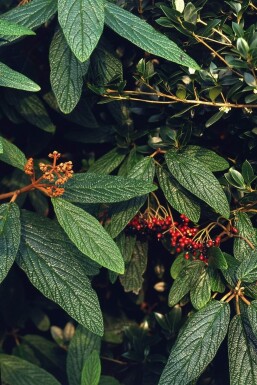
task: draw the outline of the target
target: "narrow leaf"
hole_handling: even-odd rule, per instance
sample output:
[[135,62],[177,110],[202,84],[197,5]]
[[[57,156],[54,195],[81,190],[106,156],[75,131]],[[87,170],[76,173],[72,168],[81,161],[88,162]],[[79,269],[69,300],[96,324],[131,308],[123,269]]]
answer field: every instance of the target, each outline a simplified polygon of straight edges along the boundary
[[75,107],[80,99],[82,91],[83,81],[83,77],[87,72],[89,65],[89,61],[82,63],[79,62],[70,49],[60,28],[56,32],[51,42],[49,55],[50,69],[50,79],[52,88],[61,111],[67,114],[71,112]]
[[80,208],[60,198],[52,198],[55,213],[60,224],[71,240],[83,254],[96,261],[101,265],[113,271],[120,273],[124,273],[124,262],[118,247],[109,235],[95,218]]
[[101,369],[101,364],[99,356],[99,353],[95,350],[93,350],[91,354],[86,358],[82,371],[81,378],[81,385],[98,385],[100,379]]
[[159,385],[188,385],[190,381],[196,379],[204,370],[214,357],[221,343],[226,336],[230,315],[230,308],[228,304],[216,301],[212,301],[205,307],[192,316],[189,320],[186,326],[178,338],[170,353],[170,356],[162,374]]
[[165,155],[167,165],[171,173],[183,187],[205,202],[214,209],[214,211],[220,214],[226,218],[228,218],[230,214],[230,210],[228,202],[224,192],[223,191],[221,186],[218,181],[207,167],[196,159],[186,155],[170,150]]
[[12,265],[15,259],[18,249],[20,241],[20,233],[21,229],[20,222],[20,211],[18,206],[14,203],[5,203],[0,205],[0,284],[6,276]]
[[27,160],[23,152],[17,147],[9,141],[2,137],[0,137],[2,145],[3,151],[1,155],[0,153],[0,161],[2,161],[6,163],[23,171]]
[[0,18],[0,35],[5,35],[18,36],[31,35],[35,35],[35,32],[23,26]]
[[5,87],[13,88],[21,90],[30,91],[39,91],[41,87],[24,75],[16,71],[15,71],[3,63],[0,63],[0,86]]
[[256,248],[257,244],[257,239],[255,230],[249,217],[247,213],[238,212],[236,216],[235,223],[235,227],[237,228],[239,237],[234,239],[234,254],[235,258],[241,261],[250,257],[252,253],[252,250]]
[[148,52],[161,57],[175,63],[196,69],[199,69],[198,64],[173,42],[164,35],[160,33],[143,20],[118,6],[109,2],[106,2],[105,7],[105,23],[118,34],[142,49]]
[[103,32],[104,22],[104,0],[58,0],[58,18],[66,39],[71,49],[77,58],[82,62],[86,61],[90,56]]

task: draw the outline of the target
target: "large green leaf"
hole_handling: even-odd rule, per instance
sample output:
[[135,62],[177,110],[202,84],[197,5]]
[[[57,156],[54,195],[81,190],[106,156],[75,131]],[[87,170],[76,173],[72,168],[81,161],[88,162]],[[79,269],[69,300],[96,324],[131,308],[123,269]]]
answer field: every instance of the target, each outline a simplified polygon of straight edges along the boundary
[[100,158],[96,160],[93,164],[89,169],[89,172],[105,175],[110,173],[118,167],[124,159],[125,158],[125,154],[116,147],[109,152],[108,152]]
[[28,28],[27,28],[23,26],[0,18],[0,35],[22,36],[27,35],[35,35],[35,32],[34,32]]
[[118,80],[122,80],[123,76],[123,69],[121,61],[115,56],[103,47],[103,45],[99,45],[101,46],[97,47],[90,59],[91,63],[90,70],[90,81],[95,85],[103,86],[107,85],[114,79]]
[[[9,11],[1,15],[0,18],[1,19],[15,23],[28,28],[33,29],[47,22],[57,11],[57,0],[34,0],[22,6],[13,8]],[[17,39],[17,36],[8,36],[10,37],[0,35],[1,39],[0,40],[0,46]]]
[[0,205],[0,284],[6,276],[14,261],[17,253],[20,241],[20,230],[21,232],[20,223],[20,211],[18,206],[14,203],[5,203]]
[[99,354],[96,350],[93,350],[88,357],[87,357],[83,366],[81,377],[81,385],[98,385],[100,379],[101,371],[101,363],[100,359]]
[[49,53],[50,71],[50,78],[52,89],[56,97],[60,110],[67,114],[73,110],[77,104],[81,96],[83,83],[83,77],[87,72],[89,65],[89,61],[83,63],[79,62],[70,49],[60,28],[56,32],[52,40]]
[[247,312],[248,320],[251,326],[253,332],[256,337],[257,337],[257,301],[255,300],[256,301],[252,301],[250,305],[247,308]]
[[170,353],[170,356],[160,379],[159,385],[188,385],[188,383],[198,377],[204,370],[214,357],[221,343],[226,335],[230,317],[230,308],[228,304],[216,301],[212,301],[204,308],[199,311],[190,318],[186,326],[179,336],[175,344]]
[[237,271],[237,275],[238,279],[244,282],[251,283],[255,281],[257,281],[257,255],[256,251],[252,251],[251,253],[250,251],[248,258],[244,260],[243,261],[240,265]]
[[191,302],[195,309],[200,309],[203,307],[210,301],[211,297],[211,282],[210,277],[206,268],[204,268],[201,273],[201,274],[198,279],[196,285],[192,287],[192,289],[190,292],[190,296]]
[[140,196],[155,190],[156,186],[149,182],[141,180],[136,180],[131,177],[127,178],[109,175],[101,175],[87,172],[89,173],[77,174],[66,183],[63,198],[69,201],[80,203],[108,203],[125,201],[137,196]]
[[17,168],[23,171],[27,160],[23,152],[18,149],[20,148],[17,147],[9,141],[2,137],[0,137],[2,145],[3,150],[2,155],[0,152],[0,161],[2,161],[11,165],[12,166]]
[[124,262],[117,245],[101,225],[98,220],[88,213],[80,208],[60,198],[52,198],[52,201],[57,218],[59,222],[71,240],[77,247],[80,251],[101,265],[113,271],[120,273],[124,273]]
[[131,257],[129,262],[127,263],[124,275],[120,276],[120,281],[125,291],[128,292],[132,291],[136,294],[138,294],[142,286],[144,280],[142,276],[144,273],[147,265],[147,261],[148,243],[144,242],[137,241]]
[[199,67],[195,61],[191,58],[173,42],[164,35],[160,33],[143,20],[118,6],[109,2],[106,2],[105,7],[105,24],[112,29],[118,34],[144,50],[148,52],[184,66],[190,67],[195,69],[199,69]]
[[224,192],[221,186],[210,170],[202,163],[195,158],[182,153],[171,150],[164,155],[169,169],[174,178],[178,180],[179,183],[197,197],[205,202],[214,209],[214,211],[220,214],[226,218],[228,218],[230,214],[230,210],[228,202]]
[[213,172],[227,170],[225,169],[229,168],[229,164],[225,159],[218,155],[214,152],[208,149],[199,146],[193,145],[189,145],[189,146],[184,147],[183,152],[189,156],[196,158],[198,160],[206,166]]
[[167,200],[173,208],[179,212],[184,214],[192,221],[197,223],[199,221],[200,213],[200,205],[196,200],[193,195],[182,187],[170,174],[161,167],[156,167],[157,174],[160,186]]
[[[240,315],[236,315],[232,320],[229,327],[228,342],[229,365],[230,379],[230,385],[255,385],[257,382],[257,364],[256,353],[257,355],[256,342],[257,342],[256,337],[251,335],[252,333],[248,326],[244,324],[244,318]],[[251,318],[251,313],[247,315]]]
[[91,285],[87,275],[86,267],[76,259],[76,253],[78,252],[68,240],[58,224],[46,218],[40,217],[35,214],[28,212],[22,212],[22,234],[20,247],[16,261],[25,272],[33,285],[47,297],[57,303],[76,320],[85,327],[95,333],[101,335],[103,334],[103,324],[101,312],[97,296]]
[[0,363],[1,383],[11,385],[60,385],[59,381],[58,381],[49,373],[37,366],[17,357],[3,354],[0,354]]
[[[147,198],[147,194],[142,196],[136,197],[124,202],[119,203],[112,206],[109,213],[110,217],[110,221],[106,225],[106,229],[111,236],[116,237],[123,230],[130,220],[134,217],[145,202]],[[128,174],[128,178],[135,179],[135,182],[143,183],[147,184],[153,181],[154,176],[155,172],[155,167],[153,159],[149,157],[145,157],[137,163],[130,171]]]
[[84,363],[93,350],[100,351],[100,345],[101,341],[100,337],[79,325],[78,326],[74,336],[71,341],[68,349],[67,360],[67,367],[66,365],[68,379],[69,381],[69,385],[81,385],[81,374]]
[[104,0],[58,0],[58,18],[66,39],[72,51],[78,59],[82,62],[86,61],[90,56],[103,32],[104,20]]
[[24,75],[12,69],[3,63],[0,63],[0,86],[4,87],[13,88],[21,90],[31,91],[38,91],[40,90],[40,86]]
[[236,229],[237,227],[239,237],[234,239],[234,254],[235,258],[241,261],[250,257],[253,249],[251,247],[248,242],[247,244],[246,238],[256,249],[257,245],[257,238],[255,230],[249,217],[247,213],[238,212],[236,216],[235,223]]

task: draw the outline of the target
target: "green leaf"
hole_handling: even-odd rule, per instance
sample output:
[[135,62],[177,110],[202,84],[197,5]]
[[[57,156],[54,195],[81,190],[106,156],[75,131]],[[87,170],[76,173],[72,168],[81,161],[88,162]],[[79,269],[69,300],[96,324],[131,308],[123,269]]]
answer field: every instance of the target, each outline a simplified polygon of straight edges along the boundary
[[178,338],[170,353],[170,356],[162,374],[159,385],[188,385],[189,382],[197,378],[204,370],[214,357],[219,347],[226,335],[230,316],[230,308],[228,304],[216,301],[212,301],[205,307],[192,316]]
[[130,262],[132,255],[133,252],[135,248],[136,242],[136,235],[125,235],[125,233],[123,232],[121,233],[120,233],[116,239],[116,243],[120,250],[122,255],[125,262],[126,263]]
[[214,102],[216,98],[220,95],[222,91],[222,87],[220,86],[214,86],[216,87],[211,87],[209,90],[209,95],[210,99]]
[[3,151],[3,152],[0,156],[0,161],[2,161],[6,163],[23,171],[27,160],[23,152],[18,149],[20,148],[17,147],[9,141],[2,137],[0,137],[2,145]]
[[23,26],[0,18],[0,35],[5,35],[18,36],[18,37],[26,35],[35,35],[35,32]]
[[237,275],[238,279],[244,282],[251,283],[257,280],[257,254],[255,251],[250,253],[247,259],[243,260],[239,267],[237,271]]
[[20,267],[24,270],[32,284],[47,297],[57,303],[84,327],[99,335],[103,335],[103,325],[102,316],[97,296],[87,276],[87,269],[77,258],[78,251],[68,240],[60,227],[57,223],[46,218],[40,217],[30,212],[22,212],[22,235],[20,248],[16,260]]
[[250,257],[253,249],[251,247],[246,241],[245,238],[252,244],[255,249],[257,245],[256,233],[248,214],[242,212],[238,212],[235,219],[235,227],[237,228],[239,237],[234,239],[234,254],[235,258],[241,261]]
[[106,2],[105,7],[105,22],[109,28],[113,29],[118,34],[142,49],[148,52],[161,57],[175,63],[199,70],[198,64],[173,42],[164,35],[160,33],[143,20],[129,12],[114,4]]
[[[143,205],[147,198],[147,194],[139,197],[133,198],[125,202],[119,203],[112,206],[109,213],[110,220],[105,227],[109,234],[114,238],[123,230],[128,223],[136,214]],[[139,182],[149,183],[153,181],[155,170],[154,160],[149,157],[145,157],[137,163],[130,171],[128,174],[128,178],[135,179],[135,182]]]
[[237,40],[237,45],[236,43],[237,49],[243,58],[247,59],[248,54],[249,50],[249,46],[247,42],[244,38],[240,37]]
[[246,160],[245,160],[242,166],[242,173],[244,180],[245,181],[247,185],[251,185],[251,184],[255,178],[254,171],[250,163]]
[[208,270],[206,268],[202,270],[201,274],[198,279],[195,286],[194,286],[190,292],[190,296],[191,302],[195,309],[200,309],[203,307],[210,301],[211,297],[211,282],[210,277],[208,273]]
[[20,241],[20,234],[21,230],[20,221],[20,211],[18,206],[14,203],[5,203],[0,205],[0,284],[8,273],[15,259],[18,249]]
[[126,266],[124,275],[120,276],[120,281],[123,287],[125,292],[129,292],[131,291],[136,294],[138,294],[142,286],[144,280],[142,276],[144,274],[147,264],[148,242],[143,242],[137,241],[130,260]]
[[200,216],[200,207],[199,203],[195,199],[193,195],[192,195],[179,184],[169,173],[165,171],[163,167],[157,167],[156,170],[160,186],[167,200],[173,208],[179,212],[184,214],[192,221],[198,223]]
[[215,292],[222,293],[225,291],[225,286],[220,275],[220,274],[217,269],[214,269],[210,267],[208,267],[208,273],[210,278],[211,290],[211,291]]
[[0,362],[1,382],[10,385],[60,385],[59,381],[58,381],[49,373],[42,369],[37,366],[17,357],[1,354],[0,357]]
[[204,268],[204,263],[196,260],[197,261],[192,261],[187,264],[180,272],[174,282],[170,290],[169,294],[169,298],[168,302],[171,307],[177,304],[195,285]]
[[74,109],[81,97],[83,82],[83,77],[87,72],[89,65],[89,60],[84,63],[79,62],[70,49],[66,41],[62,31],[59,28],[54,35],[50,47],[49,55],[50,69],[50,78],[52,89],[56,97],[60,110],[64,113],[68,114]]
[[223,253],[224,256],[226,260],[228,266],[227,269],[223,270],[222,269],[222,273],[229,285],[233,287],[236,285],[238,280],[237,275],[237,271],[240,264],[240,262],[232,256],[226,253]]
[[[52,18],[57,11],[57,0],[34,0],[24,5],[19,7],[15,7],[0,16],[0,20],[4,20],[18,24],[21,26],[33,29],[47,22],[51,18]],[[8,43],[17,39],[17,36],[9,36],[8,38],[0,35],[1,39],[0,40],[0,46]]]
[[208,263],[210,266],[214,266],[219,269],[224,270],[228,269],[228,265],[225,257],[220,248],[216,247],[211,247],[208,252]]
[[9,67],[3,63],[0,63],[0,86],[5,87],[13,88],[21,90],[31,91],[38,91],[42,88],[24,75],[18,72],[13,70]]
[[99,353],[95,350],[93,350],[91,354],[86,358],[82,371],[81,378],[81,385],[98,385],[100,379],[101,371],[101,364],[99,356]]
[[250,325],[255,336],[256,338],[257,336],[257,301],[255,300],[256,301],[252,301],[250,305],[247,308],[248,322],[249,320]]
[[67,42],[77,59],[83,62],[87,60],[96,46],[102,34],[104,25],[104,0],[58,0],[58,18]]
[[226,218],[228,218],[230,214],[230,210],[228,202],[224,192],[223,191],[221,186],[218,181],[207,167],[196,159],[186,155],[170,150],[165,155],[167,165],[171,173],[178,181],[186,189],[213,208],[215,212],[219,213]]
[[117,246],[110,236],[96,219],[85,211],[78,207],[60,198],[52,198],[55,213],[59,222],[71,240],[83,254],[96,261],[101,265],[113,271],[120,273],[124,273],[124,261]]
[[254,344],[252,337],[248,334],[246,328],[245,330],[243,319],[240,315],[236,315],[232,320],[229,327],[228,340],[229,367],[230,377],[230,385],[254,385],[257,383],[257,379],[256,342]]
[[100,347],[101,341],[100,337],[79,325],[78,326],[75,333],[69,345],[67,357],[67,374],[69,382],[69,385],[81,385],[81,374],[83,366],[85,361],[90,355],[93,350],[100,351]]
[[63,198],[69,201],[80,203],[108,203],[125,201],[135,197],[140,196],[155,190],[156,186],[149,182],[140,180],[134,180],[132,177],[126,178],[118,176],[106,175],[101,175],[88,172],[88,173],[77,174],[66,183]]
[[229,166],[229,164],[225,159],[218,155],[214,152],[208,149],[199,146],[193,145],[187,145],[183,150],[183,152],[189,156],[196,158],[199,161],[209,168],[209,170],[213,172],[226,170]]
[[212,116],[212,117],[207,120],[205,124],[206,129],[207,128],[209,127],[220,120],[224,114],[226,112],[222,110],[221,110],[219,111],[213,115]]
[[91,57],[90,62],[91,62],[90,69],[89,77],[91,81],[94,85],[100,86],[104,86],[109,84],[113,79],[118,80],[122,80],[123,76],[123,69],[121,61],[113,54],[108,51],[101,45],[97,47]]
[[184,267],[190,263],[190,261],[186,260],[184,256],[184,253],[182,253],[177,256],[172,264],[170,269],[170,273],[171,277],[175,280],[178,276],[180,272],[184,269]]
[[1,136],[0,139],[0,155],[3,154],[3,144]]
[[124,159],[126,155],[122,153],[117,147],[103,155],[101,158],[97,159],[89,169],[89,172],[103,175],[109,174],[119,166]]

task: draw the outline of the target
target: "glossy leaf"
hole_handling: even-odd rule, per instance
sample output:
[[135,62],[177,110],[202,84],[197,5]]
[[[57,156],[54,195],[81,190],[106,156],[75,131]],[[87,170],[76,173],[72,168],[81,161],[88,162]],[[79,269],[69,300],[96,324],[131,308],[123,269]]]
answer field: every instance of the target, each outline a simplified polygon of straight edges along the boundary
[[123,287],[125,292],[129,292],[131,291],[136,294],[138,294],[142,286],[144,280],[142,276],[144,273],[147,265],[147,261],[148,243],[144,242],[137,241],[131,257],[128,263],[127,263],[124,275],[120,276],[120,281]]
[[9,355],[1,354],[0,357],[0,367],[1,377],[2,383],[5,383],[9,385],[60,385],[59,381],[58,381],[49,373],[37,366],[17,357]]
[[90,56],[103,32],[104,22],[104,0],[58,0],[58,19],[69,46],[74,54],[80,62],[85,62]]
[[16,146],[9,141],[2,137],[0,137],[3,151],[2,154],[0,152],[0,161],[4,162],[23,171],[27,160],[23,152]]
[[155,190],[156,186],[149,182],[140,180],[134,180],[132,177],[126,178],[118,176],[102,175],[87,172],[89,173],[85,173],[77,174],[66,183],[65,188],[65,193],[63,196],[66,200],[79,203],[108,203],[125,201],[135,197],[140,196]]
[[59,107],[61,111],[67,114],[73,110],[79,101],[81,96],[83,83],[83,77],[87,72],[89,65],[89,61],[82,63],[78,61],[78,60],[72,52],[66,41],[62,31],[59,28],[56,32],[52,40],[49,53],[50,71],[50,78],[52,89],[55,95]]
[[94,351],[100,351],[100,345],[101,341],[100,337],[79,325],[78,326],[75,333],[69,345],[67,357],[67,374],[69,382],[69,385],[81,385],[81,374],[83,366],[85,361],[90,355]]
[[[251,245],[255,248],[257,247],[257,239],[255,230],[249,217],[247,213],[239,212],[236,214],[235,227],[237,228],[239,237],[234,239],[234,254],[235,258],[241,261],[250,257],[253,249]],[[247,243],[246,238],[248,241]]]
[[230,308],[228,304],[216,301],[212,301],[205,307],[192,316],[178,338],[170,353],[170,356],[159,381],[159,385],[188,385],[188,383],[198,377],[204,370],[214,357],[221,343],[224,339],[226,335],[230,317]]
[[194,157],[206,166],[213,172],[226,170],[229,166],[229,164],[225,159],[218,155],[214,152],[208,149],[199,146],[193,145],[187,145],[183,150],[184,153],[192,157]]
[[82,209],[60,198],[52,198],[55,213],[60,224],[71,240],[81,252],[101,265],[113,271],[120,273],[124,273],[124,261],[116,244],[100,224],[99,221]]
[[237,271],[237,275],[238,279],[244,282],[251,283],[255,281],[257,281],[257,253],[253,250],[249,255],[247,259],[243,260],[239,267]]
[[[245,327],[242,315],[236,315],[232,320],[229,327],[228,340],[229,367],[230,377],[230,385],[255,385],[257,382],[257,363],[256,356],[257,352],[256,345],[256,337],[252,337],[249,333]],[[248,316],[252,316],[249,313]]]
[[21,90],[30,91],[34,91],[35,92],[40,90],[40,86],[24,75],[12,69],[3,63],[0,63],[0,86],[5,87],[13,88]]
[[210,118],[206,121],[205,126],[207,128],[209,127],[220,120],[224,114],[226,112],[222,110],[221,110],[217,112]]
[[148,52],[173,62],[196,69],[200,69],[195,61],[191,58],[180,48],[173,42],[164,35],[155,30],[154,28],[143,20],[118,6],[112,3],[106,2],[105,7],[105,22],[108,27],[112,29],[118,34],[142,49]]
[[28,28],[27,28],[23,26],[0,18],[0,35],[22,36],[27,35],[35,35],[35,32],[34,32]]
[[20,233],[21,229],[20,222],[20,212],[19,208],[16,203],[5,203],[0,205],[0,281],[1,283],[8,273],[15,259],[18,249],[20,241]]
[[87,276],[87,269],[76,257],[78,251],[69,241],[57,223],[29,212],[22,212],[22,233],[20,249],[16,260],[20,267],[24,270],[32,284],[47,297],[57,303],[84,327],[99,335],[103,335],[103,324],[101,312],[97,296]]
[[160,186],[167,200],[173,208],[179,212],[184,214],[192,221],[197,223],[200,217],[200,207],[199,203],[195,199],[193,195],[192,195],[186,190],[167,172],[161,167],[157,167],[157,174]]
[[250,185],[255,178],[254,171],[251,165],[248,160],[245,160],[243,164],[242,165],[242,174],[245,181],[247,185]]
[[178,181],[186,189],[213,208],[215,212],[219,213],[226,218],[228,218],[230,214],[229,204],[221,186],[218,181],[207,167],[196,159],[186,155],[170,150],[165,155],[167,165],[171,173]]
[[95,350],[94,349],[86,359],[83,366],[81,377],[81,385],[98,385],[100,379],[101,369],[101,363],[99,355],[99,353]]

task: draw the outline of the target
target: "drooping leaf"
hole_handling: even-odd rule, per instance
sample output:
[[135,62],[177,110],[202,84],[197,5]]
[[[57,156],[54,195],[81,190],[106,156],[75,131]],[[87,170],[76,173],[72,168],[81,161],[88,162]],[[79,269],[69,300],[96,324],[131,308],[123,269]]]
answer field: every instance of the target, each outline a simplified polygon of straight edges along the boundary
[[1,382],[10,385],[60,385],[59,381],[56,380],[51,374],[37,366],[17,357],[9,355],[1,354],[0,357],[0,364]]
[[12,265],[15,259],[18,249],[20,241],[20,233],[21,229],[20,222],[20,211],[18,206],[14,203],[5,203],[0,205],[0,284],[6,276]]
[[214,211],[220,214],[226,218],[228,218],[230,214],[229,204],[221,186],[218,181],[207,167],[196,159],[182,153],[178,153],[172,150],[165,154],[167,165],[171,173],[178,181],[181,185],[197,197],[205,202],[214,209]]
[[243,260],[239,267],[237,271],[237,275],[238,279],[244,282],[251,283],[255,281],[257,281],[257,253],[253,250],[249,255],[247,259]]
[[79,262],[76,255],[78,251],[68,240],[59,225],[55,222],[26,211],[22,213],[22,232],[20,248],[16,260],[19,265],[25,272],[33,285],[47,297],[57,303],[84,327],[99,335],[103,334],[103,324],[101,312],[97,296],[87,276],[87,271],[86,266]]
[[229,168],[229,163],[223,158],[215,153],[215,152],[205,148],[199,146],[193,145],[187,145],[183,150],[184,153],[191,157],[194,157],[206,166],[213,172],[227,170],[225,169]]
[[230,315],[230,308],[228,304],[216,301],[212,301],[205,307],[192,316],[189,320],[186,326],[179,336],[175,344],[170,353],[170,356],[162,374],[159,385],[187,385],[201,374],[214,357],[221,343],[226,336]]
[[193,195],[182,187],[172,176],[161,167],[156,167],[157,174],[160,186],[167,200],[173,208],[179,212],[184,214],[192,221],[197,223],[199,221],[200,213],[200,205],[196,200]]
[[210,267],[208,267],[208,273],[210,278],[211,290],[214,292],[223,293],[225,290],[225,285],[218,270]]
[[155,190],[156,186],[149,182],[140,180],[134,180],[132,177],[126,178],[118,176],[102,175],[87,172],[89,173],[85,173],[77,174],[66,183],[65,188],[65,193],[63,196],[66,200],[79,203],[108,203],[125,201],[135,197],[140,196]]
[[99,355],[99,353],[95,350],[94,349],[86,359],[83,366],[81,377],[81,385],[98,385],[100,379],[101,371],[101,363]]
[[208,252],[208,262],[209,266],[214,266],[219,269],[225,270],[229,267],[228,266],[226,259],[224,255],[219,247],[211,247]]
[[35,92],[40,90],[40,86],[24,75],[12,69],[3,63],[0,63],[0,86],[5,87],[28,91]]
[[124,159],[126,155],[121,151],[120,152],[118,148],[114,148],[114,149],[102,156],[101,158],[97,159],[89,169],[89,172],[104,175],[109,174],[119,166]]
[[190,292],[190,296],[191,302],[195,309],[200,309],[202,308],[210,301],[211,297],[211,282],[210,277],[208,273],[208,270],[206,268],[202,270],[201,274],[198,279],[196,284],[192,289]]
[[94,349],[99,352],[101,340],[99,336],[82,327],[81,325],[78,325],[75,334],[72,339],[69,346],[68,350],[67,359],[67,365],[66,369],[69,382],[69,385],[81,385],[81,374],[83,366],[85,361],[89,356]]
[[247,385],[255,385],[257,382],[257,363],[256,356],[257,352],[256,345],[256,337],[254,343],[252,337],[244,326],[243,319],[241,315],[236,315],[232,320],[229,327],[228,340],[229,367],[230,377],[230,385],[243,385],[247,383]]
[[91,58],[91,63],[89,77],[90,81],[95,85],[102,86],[108,85],[113,79],[122,80],[123,76],[123,69],[121,61],[113,54],[107,50],[101,45],[94,50],[94,52]]
[[200,69],[195,61],[191,58],[180,48],[173,42],[164,35],[155,30],[154,28],[143,20],[118,6],[109,2],[105,2],[105,22],[108,27],[112,29],[118,34],[142,49],[148,52],[173,62],[196,69]]
[[190,261],[185,259],[184,254],[185,253],[182,253],[177,256],[172,264],[170,269],[170,273],[171,277],[175,280],[178,276],[181,271],[182,271],[184,267],[190,263]]
[[61,111],[67,114],[71,112],[75,107],[80,99],[82,91],[83,81],[83,77],[87,72],[89,65],[89,61],[82,63],[76,58],[67,43],[61,29],[56,31],[56,32],[52,40],[49,53],[50,71],[50,79],[52,88]]
[[27,160],[23,152],[16,146],[9,141],[2,137],[1,138],[0,136],[3,150],[2,154],[0,154],[0,161],[2,161],[11,165],[12,166],[17,168],[23,171]]
[[132,291],[136,294],[138,294],[142,286],[144,280],[142,276],[144,273],[146,268],[147,262],[148,242],[143,242],[137,241],[130,260],[127,264],[124,275],[120,275],[120,281],[125,291],[128,292]]
[[103,32],[104,22],[104,0],[58,0],[58,19],[64,33],[66,39],[74,55],[82,62],[86,61],[90,56]]
[[231,255],[224,252],[223,254],[226,260],[227,264],[227,267],[224,271],[222,268],[222,273],[228,283],[233,287],[235,286],[238,280],[237,275],[237,271],[240,264],[240,262],[232,256]]
[[5,35],[18,36],[31,35],[35,35],[35,32],[34,32],[30,29],[18,24],[5,20],[0,18],[0,35]]
[[[14,7],[9,11],[1,15],[0,19],[19,24],[21,26],[26,27],[32,29],[36,28],[45,23],[54,16],[57,11],[57,2],[54,0],[34,0],[22,6],[18,7]],[[0,35],[0,46],[4,45],[17,39],[17,36],[8,36],[10,37]]]
[[247,185],[251,185],[251,184],[256,177],[255,177],[253,168],[248,160],[245,160],[243,164],[242,165],[242,174],[245,181]]
[[[251,253],[254,247],[256,250],[257,244],[257,239],[255,230],[249,217],[247,213],[238,212],[235,219],[235,227],[237,228],[239,237],[234,239],[234,254],[235,258],[241,261],[250,257],[252,253]],[[253,247],[249,246],[251,245],[254,246]]]
[[[129,221],[134,217],[145,202],[147,198],[147,194],[142,196],[136,197],[124,202],[113,205],[110,209],[110,221],[108,221],[105,227],[108,232],[113,238],[117,237],[119,233],[123,230]],[[145,157],[137,163],[131,170],[128,174],[128,178],[135,179],[135,182],[149,183],[153,181],[154,176],[155,172],[155,167],[153,159],[149,157]]]
[[124,262],[117,245],[101,225],[97,219],[82,209],[60,198],[52,198],[55,213],[60,224],[71,240],[81,252],[101,265],[113,271],[120,273],[124,273]]

